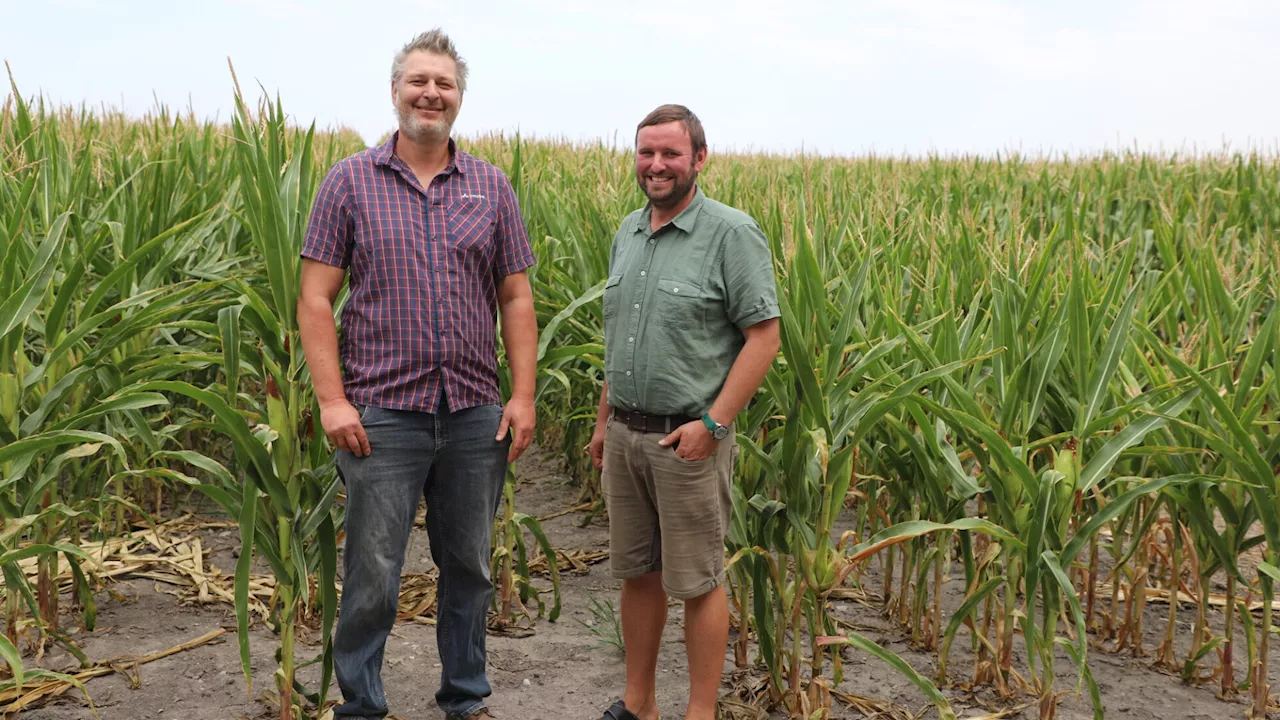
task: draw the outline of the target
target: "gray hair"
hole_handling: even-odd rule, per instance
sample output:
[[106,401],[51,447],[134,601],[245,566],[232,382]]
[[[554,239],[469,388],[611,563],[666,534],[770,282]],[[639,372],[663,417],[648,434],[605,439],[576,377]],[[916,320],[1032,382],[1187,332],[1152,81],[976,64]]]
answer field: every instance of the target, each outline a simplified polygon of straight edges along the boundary
[[455,63],[457,70],[457,80],[459,92],[465,93],[467,81],[468,67],[465,61],[459,55],[451,39],[439,27],[429,31],[421,33],[404,46],[396,55],[393,61],[391,76],[391,80],[393,84],[397,82],[403,77],[406,58],[413,52],[421,51],[444,56],[450,58]]

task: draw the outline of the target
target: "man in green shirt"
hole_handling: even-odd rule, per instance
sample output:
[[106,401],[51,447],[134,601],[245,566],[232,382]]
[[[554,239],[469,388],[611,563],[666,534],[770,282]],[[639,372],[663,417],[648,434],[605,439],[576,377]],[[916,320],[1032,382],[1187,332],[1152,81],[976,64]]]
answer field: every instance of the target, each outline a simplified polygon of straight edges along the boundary
[[687,720],[713,720],[730,623],[724,584],[724,542],[730,515],[730,483],[737,450],[732,423],[758,389],[780,347],[776,286],[768,241],[751,216],[706,197],[695,182],[708,156],[704,131],[698,118],[684,106],[666,104],[650,113],[636,128],[636,176],[649,204],[625,217],[614,239],[604,298],[606,378],[589,452],[599,470],[610,519],[611,574],[622,581],[621,610],[626,656],[625,696],[605,712],[606,720],[654,720],[658,717],[655,690],[657,656],[670,596],[685,602],[685,642],[691,675]]

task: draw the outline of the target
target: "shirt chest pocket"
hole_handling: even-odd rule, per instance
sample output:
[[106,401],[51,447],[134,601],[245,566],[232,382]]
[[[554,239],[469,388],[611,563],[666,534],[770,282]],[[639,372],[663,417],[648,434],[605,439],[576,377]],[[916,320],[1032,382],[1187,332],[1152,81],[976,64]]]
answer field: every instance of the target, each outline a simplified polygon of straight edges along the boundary
[[659,323],[665,326],[684,329],[698,329],[703,327],[708,313],[716,301],[699,285],[687,280],[668,277],[658,279],[653,302],[652,315]]
[[615,317],[621,304],[620,292],[621,292],[620,284],[622,279],[622,275],[615,275],[607,278],[604,290],[603,299],[603,306],[604,318],[609,319]]
[[466,198],[450,205],[448,213],[448,238],[451,245],[459,249],[487,253],[492,251],[494,230],[497,215],[495,207],[486,200],[474,198]]

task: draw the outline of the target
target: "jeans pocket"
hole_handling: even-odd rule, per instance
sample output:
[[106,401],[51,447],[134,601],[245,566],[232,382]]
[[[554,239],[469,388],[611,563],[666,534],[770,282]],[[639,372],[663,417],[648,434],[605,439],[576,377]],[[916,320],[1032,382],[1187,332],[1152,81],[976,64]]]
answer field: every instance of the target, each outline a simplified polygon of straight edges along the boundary
[[689,467],[701,467],[703,466],[715,457],[715,453],[713,453],[707,457],[699,460],[690,460],[678,455],[674,446],[671,450],[672,454],[676,461],[682,465]]

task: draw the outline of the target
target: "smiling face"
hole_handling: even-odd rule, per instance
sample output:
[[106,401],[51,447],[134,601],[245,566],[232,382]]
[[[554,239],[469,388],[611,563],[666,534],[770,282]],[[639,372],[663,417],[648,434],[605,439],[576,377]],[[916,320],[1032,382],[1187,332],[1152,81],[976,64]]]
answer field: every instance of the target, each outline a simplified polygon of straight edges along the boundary
[[637,134],[636,177],[640,187],[652,204],[659,208],[673,208],[691,195],[698,175],[705,163],[707,152],[704,148],[695,153],[692,149],[692,140],[683,122],[674,121],[641,128]]
[[456,63],[448,56],[422,51],[414,51],[405,58],[403,75],[392,85],[392,98],[399,120],[401,134],[414,142],[427,143],[447,141],[462,102],[462,93],[459,87]]

